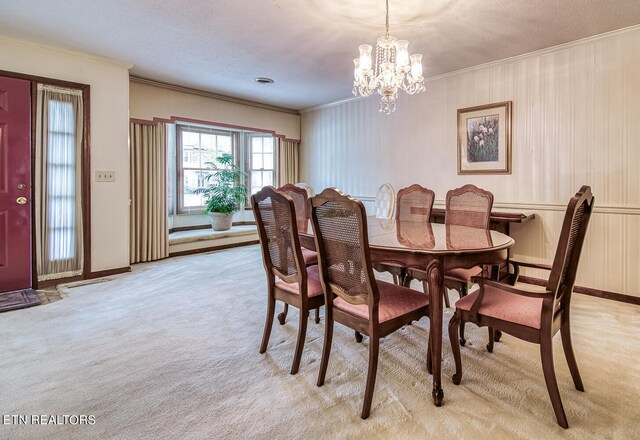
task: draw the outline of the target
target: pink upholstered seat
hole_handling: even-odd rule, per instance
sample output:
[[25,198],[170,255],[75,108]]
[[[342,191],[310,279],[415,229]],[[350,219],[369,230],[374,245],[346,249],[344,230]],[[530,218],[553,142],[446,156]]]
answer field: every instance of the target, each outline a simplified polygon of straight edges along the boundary
[[469,269],[459,268],[450,269],[446,273],[446,278],[458,281],[464,283],[468,282],[472,277],[482,275],[482,267],[476,266]]
[[[540,329],[541,321],[542,298],[535,298],[516,295],[507,293],[491,286],[485,286],[483,299],[478,311],[481,315],[506,321],[522,325],[536,329]],[[455,308],[469,312],[478,295],[479,291],[477,290],[463,297],[456,302]]]
[[[420,307],[428,306],[429,302],[429,296],[417,291],[410,290],[394,284],[378,280],[375,280],[379,290],[380,299],[378,304],[379,318],[379,322],[382,323],[388,321],[405,314]],[[333,300],[333,306],[348,313],[369,321],[369,310],[367,305],[363,304],[357,305],[351,304],[338,297]]]
[[[313,297],[324,294],[320,280],[319,269],[317,265],[314,265],[307,267],[307,297]],[[293,283],[287,283],[279,279],[277,279],[275,284],[276,288],[280,289],[293,294],[299,295],[299,286],[297,282]]]
[[305,248],[301,248],[303,258],[306,266],[317,265],[318,261],[317,254],[316,252]]

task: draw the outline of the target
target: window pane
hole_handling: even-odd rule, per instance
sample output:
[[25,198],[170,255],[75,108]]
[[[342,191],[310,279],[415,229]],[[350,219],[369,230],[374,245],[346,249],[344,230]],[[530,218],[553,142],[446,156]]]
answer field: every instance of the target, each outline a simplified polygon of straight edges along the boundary
[[217,156],[223,153],[232,153],[232,139],[231,135],[218,135],[217,138],[217,152],[216,156]]
[[274,143],[273,138],[264,138],[264,144],[263,142],[264,148],[264,152],[267,153],[273,153],[273,147]]
[[252,169],[262,169],[263,167],[263,163],[262,154],[256,154],[255,152],[252,156]]
[[262,151],[262,138],[258,137],[253,137],[251,138],[252,146],[252,152],[255,153],[261,153]]
[[75,257],[75,140],[74,138],[75,124],[74,109],[72,103],[52,100],[48,104],[48,114],[47,177],[47,215],[48,259],[51,261],[71,259]]
[[183,146],[187,146],[187,145],[191,146],[198,145],[199,141],[199,137],[198,133],[194,132],[184,131],[182,133],[182,142]]
[[183,207],[199,207],[204,206],[204,200],[202,195],[194,194],[194,190],[198,188],[204,187],[205,183],[204,177],[207,173],[206,171],[198,170],[184,170],[183,175],[183,186],[184,190],[183,199]]
[[273,156],[272,152],[271,154],[266,153],[263,155],[263,159],[264,169],[274,169]]
[[255,171],[251,173],[251,194],[255,194],[257,192],[264,186],[262,183],[263,179],[262,178],[262,172],[258,171]]

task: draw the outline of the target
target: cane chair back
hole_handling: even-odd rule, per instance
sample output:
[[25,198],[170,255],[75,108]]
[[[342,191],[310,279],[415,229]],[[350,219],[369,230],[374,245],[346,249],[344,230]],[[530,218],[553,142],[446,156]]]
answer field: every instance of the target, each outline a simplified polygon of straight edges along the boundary
[[567,208],[559,241],[546,289],[554,293],[554,303],[560,302],[564,304],[569,302],[574,285],[580,256],[593,205],[593,197],[590,187],[585,185],[579,191],[570,201]]
[[395,198],[395,191],[392,185],[387,182],[379,187],[376,195],[375,204],[375,214],[374,212],[376,218],[383,218],[390,219],[393,217]]
[[430,222],[431,213],[435,196],[434,192],[417,184],[414,184],[410,186],[399,190],[397,196],[396,220],[407,221],[415,221]]
[[274,275],[288,282],[295,282],[304,265],[300,247],[297,226],[295,220],[294,203],[291,198],[279,192],[271,186],[267,186],[251,197],[252,206],[253,208],[263,252],[263,259],[267,275]]
[[368,248],[367,226],[365,209],[361,202],[350,197],[335,189],[329,188],[311,199],[311,215],[319,258],[326,260],[319,263],[331,291],[346,301],[353,304],[374,304],[377,300],[377,289],[372,282],[374,278]]
[[493,194],[477,187],[471,184],[467,184],[459,188],[448,191],[446,197],[445,224],[450,225],[456,225],[487,229],[489,228],[491,211],[493,203]]
[[298,187],[292,184],[286,184],[277,189],[278,191],[290,197],[294,203],[297,226],[299,231],[306,231],[309,218],[307,210],[307,202],[308,196],[307,191],[303,188]]

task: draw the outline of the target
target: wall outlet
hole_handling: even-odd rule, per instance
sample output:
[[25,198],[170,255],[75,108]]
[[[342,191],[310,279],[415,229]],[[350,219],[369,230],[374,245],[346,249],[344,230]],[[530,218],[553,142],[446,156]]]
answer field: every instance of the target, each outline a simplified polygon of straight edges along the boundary
[[98,171],[95,171],[95,182],[115,182],[115,171],[111,170],[102,170]]

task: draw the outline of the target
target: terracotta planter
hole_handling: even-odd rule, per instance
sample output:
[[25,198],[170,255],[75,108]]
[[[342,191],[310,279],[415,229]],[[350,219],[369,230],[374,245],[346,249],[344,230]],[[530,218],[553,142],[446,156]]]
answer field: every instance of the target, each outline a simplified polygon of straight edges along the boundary
[[213,212],[210,213],[212,228],[216,231],[225,231],[230,229],[232,225],[233,218],[233,214],[219,213]]

